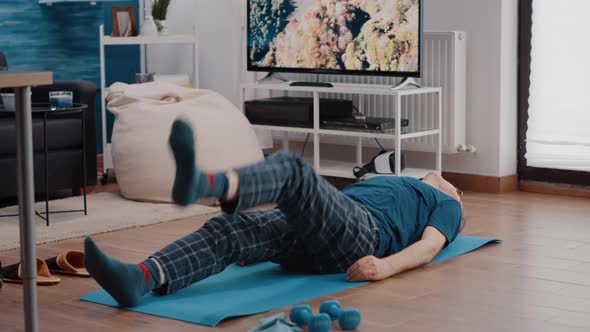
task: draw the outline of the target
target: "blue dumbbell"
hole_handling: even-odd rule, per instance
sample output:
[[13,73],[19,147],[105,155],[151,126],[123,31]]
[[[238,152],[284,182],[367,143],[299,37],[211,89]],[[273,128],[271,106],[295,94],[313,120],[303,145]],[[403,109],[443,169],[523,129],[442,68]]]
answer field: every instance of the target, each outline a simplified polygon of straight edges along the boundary
[[313,316],[309,325],[309,331],[312,332],[327,332],[331,331],[332,321],[329,315],[324,313],[323,313],[318,314]]
[[305,326],[310,324],[313,317],[312,308],[306,304],[298,305],[293,307],[290,312],[290,317],[291,321],[299,326]]
[[327,300],[329,301],[325,301],[320,305],[319,312],[328,314],[332,320],[338,320],[339,317],[341,312],[341,305],[339,301],[335,300]]
[[361,316],[360,312],[356,309],[350,309],[342,310],[340,302],[335,300],[324,301],[320,306],[320,312],[328,314],[332,320],[338,320],[340,327],[344,330],[352,330],[357,328],[360,324],[361,320]]
[[361,320],[361,316],[360,312],[356,309],[346,309],[341,311],[341,313],[338,319],[340,327],[344,330],[353,330],[360,326]]

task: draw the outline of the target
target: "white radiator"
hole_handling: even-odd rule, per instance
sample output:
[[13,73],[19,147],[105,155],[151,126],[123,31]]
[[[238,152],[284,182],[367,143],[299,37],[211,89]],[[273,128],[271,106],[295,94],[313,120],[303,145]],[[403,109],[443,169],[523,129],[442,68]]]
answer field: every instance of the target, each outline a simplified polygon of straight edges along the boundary
[[[466,143],[466,130],[465,125],[466,109],[466,34],[462,31],[451,32],[424,32],[423,39],[423,61],[422,76],[419,80],[422,86],[441,86],[443,91],[442,101],[443,123],[442,128],[443,134],[443,154],[457,153],[457,146]],[[421,96],[402,97],[402,116],[409,119],[411,128],[433,128],[436,120],[436,114],[433,110],[436,105],[436,95],[430,94]],[[353,99],[361,111],[369,116],[386,117],[393,117],[395,113],[395,103],[393,97],[383,96],[366,96],[334,94],[322,94],[322,97],[331,98]],[[322,81],[330,82],[395,85],[399,79],[388,77],[341,75],[321,75],[317,78],[315,74],[283,74],[290,80],[312,81],[318,78]],[[435,152],[435,137],[429,136],[402,141],[403,150]],[[322,139],[322,142],[346,144],[354,144],[357,139],[335,138],[329,139]]]

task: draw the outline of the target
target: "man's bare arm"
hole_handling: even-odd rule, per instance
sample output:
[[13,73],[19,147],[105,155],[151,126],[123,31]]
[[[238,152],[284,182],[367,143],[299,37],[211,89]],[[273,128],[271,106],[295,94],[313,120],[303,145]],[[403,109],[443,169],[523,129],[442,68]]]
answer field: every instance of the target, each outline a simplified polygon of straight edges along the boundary
[[420,240],[410,246],[399,252],[390,256],[379,259],[373,256],[366,256],[360,259],[351,266],[347,271],[347,280],[352,281],[364,281],[369,280],[373,281],[382,280],[405,271],[421,266],[430,262],[442,249],[446,242],[446,237],[434,227],[427,226]]

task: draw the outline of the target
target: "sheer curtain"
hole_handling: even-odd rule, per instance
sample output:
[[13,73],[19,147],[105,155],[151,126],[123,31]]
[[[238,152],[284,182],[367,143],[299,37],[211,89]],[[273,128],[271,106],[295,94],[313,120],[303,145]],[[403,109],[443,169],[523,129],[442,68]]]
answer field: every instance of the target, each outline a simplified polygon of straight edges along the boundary
[[532,39],[529,114],[526,148],[527,166],[567,170],[590,171],[590,0],[533,0],[532,25]]

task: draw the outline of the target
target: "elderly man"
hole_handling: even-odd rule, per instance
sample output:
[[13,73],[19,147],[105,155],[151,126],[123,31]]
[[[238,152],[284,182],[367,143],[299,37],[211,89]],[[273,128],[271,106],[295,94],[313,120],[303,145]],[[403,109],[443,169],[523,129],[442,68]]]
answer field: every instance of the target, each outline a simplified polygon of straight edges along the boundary
[[[163,248],[139,264],[125,264],[103,254],[91,238],[85,240],[85,264],[91,275],[122,306],[136,306],[149,291],[165,294],[181,289],[223,270],[232,263],[253,263],[267,261],[280,263],[286,270],[315,273],[346,273],[349,281],[381,280],[431,261],[441,249],[454,240],[462,228],[462,207],[458,190],[436,173],[431,173],[421,180],[411,178],[381,176],[357,183],[339,191],[314,172],[306,162],[291,154],[285,153],[275,154],[256,164],[227,172],[207,174],[196,165],[196,155],[193,131],[187,123],[177,120],[173,125],[169,140],[177,166],[172,198],[177,204],[187,205],[205,197],[217,197],[221,202],[225,214],[210,219],[203,227]],[[277,203],[277,209],[249,212],[243,211],[267,203]]]

